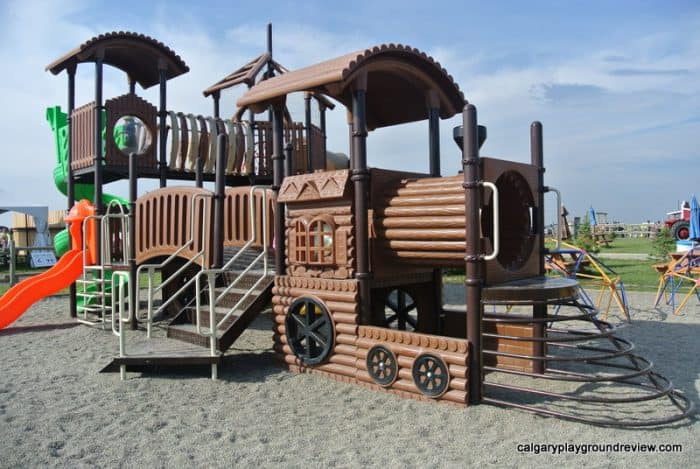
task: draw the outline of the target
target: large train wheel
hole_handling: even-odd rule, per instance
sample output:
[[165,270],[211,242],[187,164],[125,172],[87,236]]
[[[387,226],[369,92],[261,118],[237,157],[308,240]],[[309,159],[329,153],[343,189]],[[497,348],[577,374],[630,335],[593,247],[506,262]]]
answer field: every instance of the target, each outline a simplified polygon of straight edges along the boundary
[[331,351],[334,344],[334,334],[332,320],[325,306],[313,298],[303,297],[296,300],[290,306],[285,321],[287,341],[296,356],[306,365],[315,365],[324,361]]
[[412,331],[417,330],[418,318],[418,312],[417,305],[413,297],[407,292],[400,288],[389,291],[384,301],[385,309],[385,327],[401,330]]
[[678,221],[672,225],[671,231],[674,238],[678,240],[685,240],[689,238],[690,231],[689,230],[689,222],[684,220]]
[[412,369],[412,374],[416,387],[424,394],[429,397],[435,398],[441,396],[447,389],[449,381],[449,375],[447,367],[443,360],[436,356],[431,354],[422,354],[415,359]]

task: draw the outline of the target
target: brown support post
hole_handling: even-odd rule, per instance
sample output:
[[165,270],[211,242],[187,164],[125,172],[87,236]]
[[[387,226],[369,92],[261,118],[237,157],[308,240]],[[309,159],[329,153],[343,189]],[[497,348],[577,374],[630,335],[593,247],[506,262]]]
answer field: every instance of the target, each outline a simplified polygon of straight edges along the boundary
[[293,161],[293,146],[289,141],[284,147],[284,177],[289,176],[294,174]]
[[[102,138],[101,131],[102,127],[103,99],[103,66],[104,50],[99,50],[96,55],[95,66],[95,125],[94,148],[95,155],[94,176],[94,203],[96,216],[103,215],[104,209],[102,200],[103,188],[103,167]],[[97,265],[102,265],[102,244],[101,236],[96,236]]]
[[467,308],[467,338],[470,344],[469,367],[469,404],[479,404],[482,399],[483,378],[481,333],[483,313],[481,299],[483,280],[483,257],[480,247],[480,233],[481,183],[476,106],[468,103],[463,110],[463,130],[464,138],[462,163],[463,167],[465,196],[465,217],[467,221],[466,231],[465,276],[465,288]]
[[[539,236],[539,242],[537,248],[539,252],[539,274],[544,276],[545,272],[544,256],[545,252],[544,235],[544,194],[546,190],[544,183],[543,146],[543,142],[542,123],[535,121],[530,125],[531,164],[536,167],[538,171],[537,194],[537,209],[534,214],[535,220],[533,220],[535,231]],[[547,304],[535,304],[533,307],[533,317],[542,321],[534,323],[534,333],[536,338],[543,338],[546,333],[546,326],[544,320],[547,313]],[[534,356],[542,357],[546,356],[546,344],[542,341],[537,341],[533,343],[534,349]],[[533,372],[538,373],[544,373],[546,369],[546,362],[543,360],[535,360]]]
[[[129,197],[128,234],[129,250],[128,254],[129,274],[129,298],[130,306],[135,312],[138,299],[138,286],[136,256],[136,248],[135,211],[138,189],[138,184],[137,161],[138,155],[131,153],[129,156]],[[138,320],[135,313],[131,315],[131,329],[135,331],[138,327]]]
[[355,276],[359,284],[360,302],[359,306],[360,320],[363,325],[371,323],[370,281],[371,275],[369,268],[368,204],[369,182],[369,172],[367,167],[366,146],[367,129],[366,124],[366,74],[356,79],[352,100],[353,127],[353,147],[351,169],[351,179],[354,184],[354,218],[356,238],[356,260],[357,266]]
[[227,139],[224,133],[218,135],[216,169],[215,180],[213,241],[214,253],[214,267],[219,268],[223,267],[224,231],[224,215],[225,193],[225,182],[226,156]]
[[[439,100],[437,94],[434,90],[430,90],[427,95],[427,101],[429,121],[429,167],[431,177],[441,177],[440,154],[440,129]],[[432,326],[437,332],[439,316],[442,311],[442,269],[434,269],[432,273],[433,299],[433,317]]]
[[[273,182],[272,189],[277,196],[282,184],[284,173],[283,134],[283,122],[284,102],[279,102],[272,105],[273,154],[271,158],[273,165]],[[284,255],[286,242],[285,235],[285,217],[284,204],[277,202],[274,217],[274,242],[276,270],[276,275],[282,275],[286,274],[285,257]]]
[[[73,156],[72,140],[71,136],[72,128],[72,114],[75,108],[75,76],[77,65],[73,64],[67,68],[68,78],[68,84],[67,129],[68,146],[66,183],[67,193],[66,191],[68,211],[72,208],[75,198],[75,187],[73,171],[71,163]],[[77,294],[75,281],[69,286],[69,311],[70,317],[77,317]],[[70,231],[68,231],[69,247],[71,243]]]
[[311,132],[311,92],[306,92],[304,96],[305,108],[305,122],[306,144],[306,173],[311,173],[314,171],[313,162]]
[[167,64],[161,59],[159,59],[159,85],[160,99],[158,116],[159,118],[159,162],[160,184],[161,188],[166,187],[167,181],[167,163],[166,150],[167,128],[167,124],[166,120],[167,116],[167,84]]
[[429,124],[429,146],[430,168],[430,175],[433,177],[440,177],[441,173],[440,156],[440,114],[439,101],[436,91],[430,90],[427,97]]
[[350,164],[352,167],[352,161],[354,153],[354,148],[355,144],[354,140],[353,121],[353,117],[352,112],[348,111],[347,114],[347,120],[349,136],[349,150],[350,160],[351,160]]
[[220,92],[221,91],[217,90],[212,93],[213,103],[213,112],[215,120],[220,118]]
[[323,161],[323,166],[321,169],[327,169],[327,145],[326,122],[326,117],[325,110],[326,112],[326,107],[323,103],[319,102],[320,122],[320,126],[323,137],[322,151]]

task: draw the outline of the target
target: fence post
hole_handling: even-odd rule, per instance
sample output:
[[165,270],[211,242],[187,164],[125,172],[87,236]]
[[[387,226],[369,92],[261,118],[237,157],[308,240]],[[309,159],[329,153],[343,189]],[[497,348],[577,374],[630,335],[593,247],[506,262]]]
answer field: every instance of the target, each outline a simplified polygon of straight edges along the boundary
[[11,288],[16,282],[16,257],[14,241],[12,232],[11,232],[8,246],[9,250],[9,283]]

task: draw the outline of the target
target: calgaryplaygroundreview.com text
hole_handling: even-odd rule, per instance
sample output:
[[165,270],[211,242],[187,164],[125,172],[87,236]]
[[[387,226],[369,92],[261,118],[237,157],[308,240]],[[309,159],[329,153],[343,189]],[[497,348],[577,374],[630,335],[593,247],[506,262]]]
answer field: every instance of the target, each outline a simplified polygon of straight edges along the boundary
[[544,443],[520,443],[516,445],[516,449],[519,453],[528,454],[579,454],[583,455],[593,453],[683,453],[683,444],[677,444],[635,443],[618,443],[595,443],[591,444],[563,443],[558,444]]

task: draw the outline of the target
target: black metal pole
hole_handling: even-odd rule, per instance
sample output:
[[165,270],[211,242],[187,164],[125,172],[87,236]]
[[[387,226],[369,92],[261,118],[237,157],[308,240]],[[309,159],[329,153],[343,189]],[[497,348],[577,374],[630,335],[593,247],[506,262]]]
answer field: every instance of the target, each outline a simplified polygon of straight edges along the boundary
[[[129,250],[128,254],[129,272],[129,303],[134,313],[137,309],[138,287],[136,256],[136,232],[135,225],[136,219],[135,214],[138,191],[137,156],[134,152],[129,155],[129,213],[128,236]],[[136,330],[138,326],[138,321],[135,313],[131,315],[131,329]]]
[[[429,117],[429,168],[431,177],[441,177],[440,152],[440,126],[439,103],[437,99],[436,93],[431,91],[428,95]],[[433,269],[432,276],[432,288],[433,292],[432,305],[433,311],[441,313],[443,304],[442,301],[442,269]],[[438,325],[435,321],[432,325],[436,330]],[[437,313],[435,316],[437,321]]]
[[441,175],[440,152],[440,138],[439,115],[439,109],[433,107],[429,109],[429,144],[430,166],[430,175],[433,177],[438,177]]
[[201,156],[197,156],[196,160],[195,171],[195,184],[197,188],[203,188],[203,174],[204,160]]
[[[103,215],[104,210],[102,198],[103,192],[103,168],[102,137],[101,132],[102,128],[103,100],[103,61],[104,51],[99,51],[95,63],[95,123],[94,146],[95,155],[94,178],[94,203],[96,215]],[[96,260],[98,265],[102,265],[102,243],[101,237],[99,234],[96,238]]]
[[[533,220],[534,224],[535,232],[538,237],[539,267],[539,274],[544,276],[545,272],[544,253],[545,255],[544,224],[544,194],[545,190],[544,181],[543,146],[543,141],[542,124],[536,121],[531,124],[530,129],[531,159],[531,164],[537,168],[538,174],[536,201],[537,207],[534,213],[535,220]],[[535,304],[533,307],[533,318],[541,320],[533,322],[535,337],[539,338],[543,338],[546,333],[546,325],[543,320],[547,313],[547,304]],[[533,356],[544,357],[547,350],[545,341],[536,341],[532,343],[534,347]],[[533,360],[533,372],[538,373],[544,373],[547,363],[543,360]]]
[[304,97],[305,107],[305,122],[306,144],[306,173],[312,173],[315,169],[313,165],[312,141],[311,134],[312,131],[311,126],[311,93],[306,92]]
[[213,107],[214,118],[219,119],[220,117],[220,91],[218,90],[212,93],[212,94],[214,109]]
[[127,78],[128,82],[129,94],[135,94],[135,87],[136,83],[132,76],[128,75]]
[[325,115],[326,108],[323,103],[319,102],[320,122],[321,131],[323,136],[322,152],[323,160],[323,166],[321,169],[327,169],[327,145],[326,122],[326,113]]
[[465,288],[467,308],[467,338],[470,344],[469,367],[469,404],[477,404],[481,402],[482,398],[483,377],[482,372],[482,346],[481,342],[482,312],[481,298],[483,281],[483,259],[480,246],[480,219],[481,195],[477,117],[476,107],[469,103],[463,110],[463,132],[464,138],[462,163],[463,167],[465,196],[466,241],[465,264]]
[[354,141],[353,118],[351,113],[348,113],[347,120],[348,118],[348,124],[349,144],[350,166],[352,166],[352,158],[353,160],[355,142]]
[[285,177],[288,176],[293,175],[294,168],[293,165],[293,146],[289,141],[284,147],[284,173]]
[[366,147],[367,128],[366,123],[366,99],[364,83],[360,83],[353,93],[352,103],[353,123],[353,147],[351,173],[351,179],[354,183],[354,196],[355,212],[354,217],[356,236],[357,271],[355,276],[359,282],[360,304],[360,319],[363,324],[371,324],[370,283],[371,274],[369,270],[368,205],[369,181],[369,172],[367,168]]
[[214,257],[214,268],[220,268],[223,266],[224,230],[225,180],[225,172],[227,156],[226,152],[227,142],[226,134],[219,134],[217,138],[217,153],[215,183],[214,206],[214,230],[213,235]]
[[161,188],[166,187],[167,183],[167,165],[166,150],[167,128],[167,124],[166,120],[167,116],[167,68],[165,64],[159,64],[159,84],[160,100],[158,118],[159,116],[159,162],[160,184]]
[[[283,134],[283,103],[276,103],[272,108],[273,152],[271,159],[273,164],[273,181],[272,190],[278,195],[282,184],[284,173]],[[276,275],[284,275],[286,271],[284,250],[285,252],[285,221],[284,204],[277,202],[274,217],[274,242],[276,270]]]
[[[72,166],[73,152],[72,143],[72,114],[75,108],[75,75],[77,66],[74,64],[67,68],[68,78],[68,92],[67,115],[67,165],[66,184],[67,206],[68,210],[72,209],[75,199],[75,189],[74,176]],[[69,286],[69,311],[70,317],[77,317],[77,294],[75,281]],[[70,230],[67,230],[68,236],[68,245],[71,246]]]

